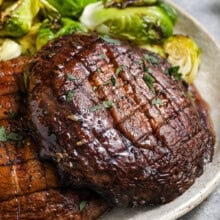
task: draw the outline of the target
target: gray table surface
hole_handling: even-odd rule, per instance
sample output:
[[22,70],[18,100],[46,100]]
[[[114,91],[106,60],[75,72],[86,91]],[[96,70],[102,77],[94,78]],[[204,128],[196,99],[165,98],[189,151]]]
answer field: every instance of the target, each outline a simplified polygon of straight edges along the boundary
[[[173,2],[180,6],[180,7],[186,11],[204,26],[208,31],[215,39],[220,44],[220,0],[173,0]],[[178,220],[220,220],[220,185],[211,195],[210,197],[206,199],[203,203]]]

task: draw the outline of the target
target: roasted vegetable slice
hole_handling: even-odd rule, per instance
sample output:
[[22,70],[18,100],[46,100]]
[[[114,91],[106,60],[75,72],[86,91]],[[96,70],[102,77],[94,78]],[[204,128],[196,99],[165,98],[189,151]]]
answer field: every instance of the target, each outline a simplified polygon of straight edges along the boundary
[[174,66],[178,66],[179,67],[178,71],[182,74],[182,78],[188,83],[193,83],[198,72],[201,60],[200,54],[200,50],[196,43],[190,38],[188,36],[178,35],[174,35],[167,39],[164,43],[164,50],[168,57],[168,61]]
[[87,29],[80,23],[71,19],[67,18],[61,18],[61,20],[59,21],[54,20],[52,21],[45,19],[40,28],[37,34],[36,45],[37,50],[41,48],[44,45],[50,40],[57,37],[64,35],[69,34],[75,31],[80,32],[87,32]]
[[152,43],[161,41],[166,38],[172,35],[174,25],[173,21],[169,16],[164,9],[158,6],[129,7],[122,9],[111,7],[113,8],[105,8],[101,2],[88,5],[84,10],[80,20],[87,28],[91,30],[95,30],[101,33],[107,34],[121,38],[131,40],[137,43]]
[[33,20],[37,14],[40,8],[39,3],[39,1],[33,0],[20,0],[9,6],[11,7],[6,8],[4,12],[2,12],[1,17],[0,25],[1,27],[0,32],[0,36],[20,37],[27,33],[30,29],[32,25],[33,21]]

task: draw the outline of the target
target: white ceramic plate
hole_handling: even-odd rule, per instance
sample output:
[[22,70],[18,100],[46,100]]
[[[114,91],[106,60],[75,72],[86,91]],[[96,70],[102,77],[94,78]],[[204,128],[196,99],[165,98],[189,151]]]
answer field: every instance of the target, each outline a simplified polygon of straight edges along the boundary
[[178,22],[176,26],[175,33],[182,33],[191,36],[199,45],[202,51],[202,64],[199,75],[197,78],[195,83],[204,99],[209,103],[211,110],[211,114],[216,134],[217,142],[215,148],[215,153],[213,162],[207,165],[205,168],[204,174],[199,178],[198,178],[193,186],[181,196],[169,203],[164,205],[151,208],[131,209],[115,209],[103,216],[103,220],[173,220],[183,215],[188,212],[200,203],[213,191],[220,181],[220,141],[219,143],[220,135],[220,47],[214,41],[210,35],[191,17],[180,9],[174,5],[177,9],[178,15]]

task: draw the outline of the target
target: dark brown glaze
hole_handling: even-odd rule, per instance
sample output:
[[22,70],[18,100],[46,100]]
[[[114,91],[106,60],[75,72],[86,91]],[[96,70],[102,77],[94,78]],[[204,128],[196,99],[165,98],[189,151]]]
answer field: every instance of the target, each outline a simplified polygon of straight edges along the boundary
[[136,48],[126,43],[115,41],[104,40],[95,34],[89,35],[74,34],[56,39],[43,48],[35,57],[30,64],[29,69],[30,76],[28,105],[29,115],[35,138],[39,143],[41,157],[52,160],[57,164],[64,181],[70,181],[73,186],[89,188],[96,191],[114,205],[121,206],[140,206],[164,203],[172,200],[189,188],[203,171],[204,159],[211,161],[215,139],[212,129],[207,124],[204,114],[199,105],[189,95],[187,86],[181,81],[177,81],[167,73],[170,66],[165,60],[145,50]]
[[22,70],[24,65],[28,63],[29,58],[24,56],[23,57],[15,58],[6,62],[1,61],[0,64],[0,95],[11,94],[15,93],[19,91],[20,83],[19,85]]
[[[14,94],[0,95],[0,128],[4,127],[6,134],[13,132],[22,136],[24,140],[20,143],[13,141],[0,141],[0,220],[12,220],[16,219],[20,220],[35,219],[49,220],[56,219],[72,219],[76,220],[91,219],[96,219],[107,210],[107,206],[105,202],[96,195],[94,193],[67,188],[62,188],[57,173],[53,165],[48,163],[44,163],[39,160],[36,151],[37,147],[29,136],[25,114],[24,98],[20,92],[20,85],[8,83],[8,90]],[[0,71],[5,77],[9,72],[12,78],[21,76],[24,63],[22,57],[6,62],[0,62]],[[0,91],[5,79],[3,76],[0,80]],[[81,204],[84,203],[84,208]]]

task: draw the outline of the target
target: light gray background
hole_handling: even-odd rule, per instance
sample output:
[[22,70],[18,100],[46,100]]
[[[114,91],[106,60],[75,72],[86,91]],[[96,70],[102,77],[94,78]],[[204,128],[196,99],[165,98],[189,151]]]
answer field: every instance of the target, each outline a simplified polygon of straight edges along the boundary
[[[220,0],[174,0],[172,1],[186,11],[204,26],[207,31],[213,36],[218,43],[220,43]],[[199,206],[183,217],[178,220],[220,220],[220,185],[206,201],[205,201]],[[220,71],[219,69],[219,73],[220,75]]]

